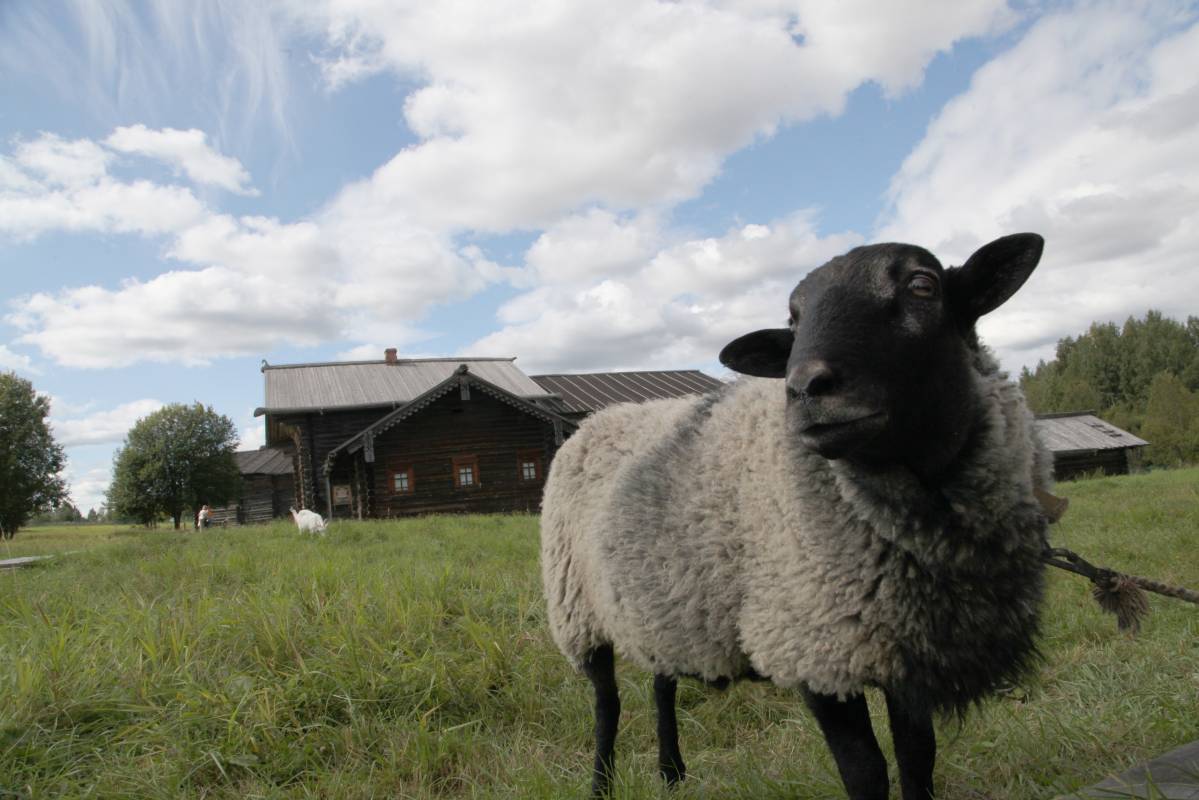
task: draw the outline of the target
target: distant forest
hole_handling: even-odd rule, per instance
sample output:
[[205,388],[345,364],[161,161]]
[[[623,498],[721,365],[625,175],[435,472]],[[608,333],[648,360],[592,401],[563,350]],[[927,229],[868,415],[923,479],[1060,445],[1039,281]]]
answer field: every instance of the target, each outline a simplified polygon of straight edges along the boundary
[[1034,412],[1093,411],[1104,419],[1151,442],[1144,454],[1145,465],[1166,466],[1199,463],[1199,317],[1191,316],[1183,323],[1163,316],[1159,311],[1149,311],[1143,319],[1129,318],[1121,327],[1113,323],[1093,323],[1088,331],[1076,338],[1067,337],[1058,342],[1054,360],[1039,363],[1035,370],[1024,369],[1019,379]]

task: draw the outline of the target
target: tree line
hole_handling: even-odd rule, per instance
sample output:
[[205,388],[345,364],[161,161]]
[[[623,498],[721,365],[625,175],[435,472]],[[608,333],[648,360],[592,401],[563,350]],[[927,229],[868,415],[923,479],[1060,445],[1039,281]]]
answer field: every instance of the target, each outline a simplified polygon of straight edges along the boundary
[[1039,362],[1034,370],[1024,368],[1019,379],[1032,410],[1037,413],[1092,411],[1107,421],[1150,442],[1143,455],[1146,465],[1174,466],[1199,462],[1199,317],[1189,316],[1184,323],[1152,310],[1140,319],[1130,317],[1121,327],[1113,323],[1093,323],[1085,333],[1058,341],[1054,360]]
[[[166,518],[179,529],[186,514],[194,514],[204,504],[223,505],[239,497],[240,475],[234,456],[238,436],[233,421],[200,403],[168,405],[137,421],[114,456],[113,476],[102,511],[89,510],[87,521],[98,521],[102,516],[110,521],[135,522],[150,525]],[[79,522],[83,516],[72,502],[62,474],[66,461],[62,447],[55,441],[49,422],[50,400],[36,392],[31,382],[9,372],[0,374],[0,537],[9,539],[31,522]]]

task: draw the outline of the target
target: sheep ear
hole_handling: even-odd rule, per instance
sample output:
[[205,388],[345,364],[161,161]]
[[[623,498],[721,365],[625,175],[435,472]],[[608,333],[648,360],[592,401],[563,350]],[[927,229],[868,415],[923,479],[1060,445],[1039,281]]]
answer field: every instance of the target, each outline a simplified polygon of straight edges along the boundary
[[719,356],[720,362],[726,367],[738,373],[759,377],[776,378],[784,377],[794,338],[792,331],[788,329],[765,329],[739,337],[724,347]]
[[1025,283],[1039,262],[1045,242],[1041,236],[1031,233],[1021,233],[1002,237],[980,248],[961,267],[945,270],[949,300],[954,310],[964,322],[972,324],[979,318],[1001,306]]

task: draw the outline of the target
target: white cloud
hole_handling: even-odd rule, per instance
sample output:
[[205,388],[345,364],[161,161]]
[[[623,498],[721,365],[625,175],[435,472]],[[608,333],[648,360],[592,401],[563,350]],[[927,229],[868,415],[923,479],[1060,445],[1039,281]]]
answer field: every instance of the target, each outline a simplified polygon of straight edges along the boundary
[[256,355],[283,343],[313,345],[338,336],[341,323],[322,297],[295,285],[281,285],[265,277],[243,274],[220,266],[199,270],[166,273],[146,282],[129,281],[115,291],[92,285],[53,293],[39,293],[25,299],[9,320],[27,331],[17,341],[36,346],[63,366],[90,368],[124,366],[143,361],[199,365],[221,356]]
[[108,410],[98,411],[82,416],[74,415],[79,409],[62,402],[57,398],[52,398],[51,413],[51,423],[56,441],[64,447],[103,444],[118,444],[122,442],[130,429],[137,421],[162,407],[163,403],[155,399],[142,399],[129,402]]
[[85,139],[69,141],[50,133],[44,133],[33,141],[18,141],[15,149],[14,162],[53,186],[75,186],[92,183],[105,176],[111,155],[94,142]]
[[111,468],[99,466],[76,466],[70,462],[63,474],[67,482],[71,500],[85,517],[90,509],[97,509],[105,503],[107,490],[111,480]]
[[1041,19],[1018,45],[978,70],[967,92],[946,105],[892,182],[890,208],[878,238],[912,241],[927,246],[949,263],[960,263],[974,248],[1001,234],[1023,230],[1039,231],[1048,240],[1043,262],[1025,290],[981,324],[981,332],[1013,368],[1051,355],[1056,339],[1084,331],[1092,320],[1121,320],[1154,307],[1178,318],[1194,313],[1193,298],[1199,296],[1199,273],[1192,264],[1199,242],[1199,24],[1165,35],[1178,18],[1152,7],[1097,7],[1089,5]]
[[[352,336],[401,344],[414,334],[412,324],[431,304],[461,298],[506,275],[505,270],[487,261],[476,248],[458,248],[451,237],[366,208],[355,214],[338,207],[307,221],[286,224],[270,217],[234,217],[213,212],[186,188],[141,180],[123,181],[108,174],[104,149],[87,140],[69,142],[46,133],[34,141],[17,143],[14,158],[0,161],[0,231],[23,241],[54,230],[169,236],[164,254],[193,269],[175,269],[148,280],[128,280],[118,287],[81,286],[14,299],[7,320],[24,331],[17,342],[35,346],[60,365],[99,368],[149,361],[200,364],[225,356],[257,355],[281,344],[308,346]],[[133,152],[154,150],[157,133],[136,125],[108,138]],[[127,141],[135,128],[151,142]]]
[[52,230],[158,235],[182,230],[199,222],[207,213],[203,204],[184,187],[155,184],[144,180],[120,181],[107,173],[112,155],[90,140],[67,141],[53,134],[44,133],[34,140],[16,142],[12,159],[0,158],[0,232],[19,240],[28,240]]
[[536,228],[551,224],[561,215],[594,203],[616,210],[666,207],[695,195],[717,175],[725,156],[786,124],[840,111],[849,92],[866,81],[877,81],[894,91],[917,84],[927,61],[959,39],[996,31],[1011,17],[1002,0],[984,0],[879,13],[875,3],[844,4],[829,12],[828,4],[802,3],[790,10],[765,4],[745,7],[699,2],[666,3],[623,0],[601,3],[541,2],[362,3],[331,0],[321,5],[293,3],[295,14],[323,32],[331,49],[323,59],[332,85],[386,68],[421,85],[404,99],[404,119],[422,141],[401,151],[369,179],[346,188],[334,205],[353,217],[362,209],[440,230]]
[[33,372],[32,360],[30,357],[13,351],[5,345],[0,344],[0,369],[27,372]]
[[243,415],[242,423],[238,428],[239,438],[237,450],[256,450],[266,445],[265,423],[263,419],[254,417],[252,408]]
[[[720,237],[670,243],[638,260],[631,258],[627,269],[616,270],[611,277],[573,273],[522,294],[501,308],[499,316],[505,327],[473,344],[469,350],[480,354],[519,355],[525,371],[573,371],[596,368],[662,368],[714,363],[721,347],[736,336],[760,328],[781,326],[787,316],[787,297],[796,282],[812,268],[860,243],[860,236],[850,233],[821,237],[815,231],[813,214],[802,212],[768,225],[745,225]],[[593,217],[577,221],[584,232],[581,240],[593,253],[604,254],[610,241],[627,243],[633,237],[626,228],[634,225],[645,241],[666,241],[667,233],[645,229],[645,220],[623,221]],[[549,234],[552,247],[540,241],[529,250],[539,257],[558,246],[575,251]]]
[[204,132],[196,129],[183,130],[171,129],[152,130],[141,124],[116,129],[104,142],[108,147],[123,153],[133,153],[160,160],[183,172],[195,183],[213,185],[241,195],[257,195],[258,191],[249,185],[250,175],[238,159],[222,155],[209,146]]
[[292,32],[275,4],[213,0],[183,7],[173,2],[135,3],[117,0],[103,3],[81,2],[54,6],[38,3],[4,4],[0,38],[0,73],[17,82],[29,75],[56,87],[57,94],[78,106],[85,116],[104,125],[200,108],[215,120],[216,140],[242,151],[264,127],[274,135],[280,153],[290,152],[288,38]]

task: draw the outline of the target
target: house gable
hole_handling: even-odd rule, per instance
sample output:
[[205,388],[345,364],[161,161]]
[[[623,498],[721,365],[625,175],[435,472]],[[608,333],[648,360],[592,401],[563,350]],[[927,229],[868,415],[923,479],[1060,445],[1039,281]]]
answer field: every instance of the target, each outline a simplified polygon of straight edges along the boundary
[[358,447],[341,449],[328,463],[327,478],[331,487],[349,486],[349,503],[333,509],[333,516],[354,515],[385,517],[425,513],[527,511],[539,509],[545,470],[558,446],[552,417],[533,413],[469,382],[436,392],[411,409],[371,428],[370,448],[373,461],[366,461],[366,438],[355,437]]

